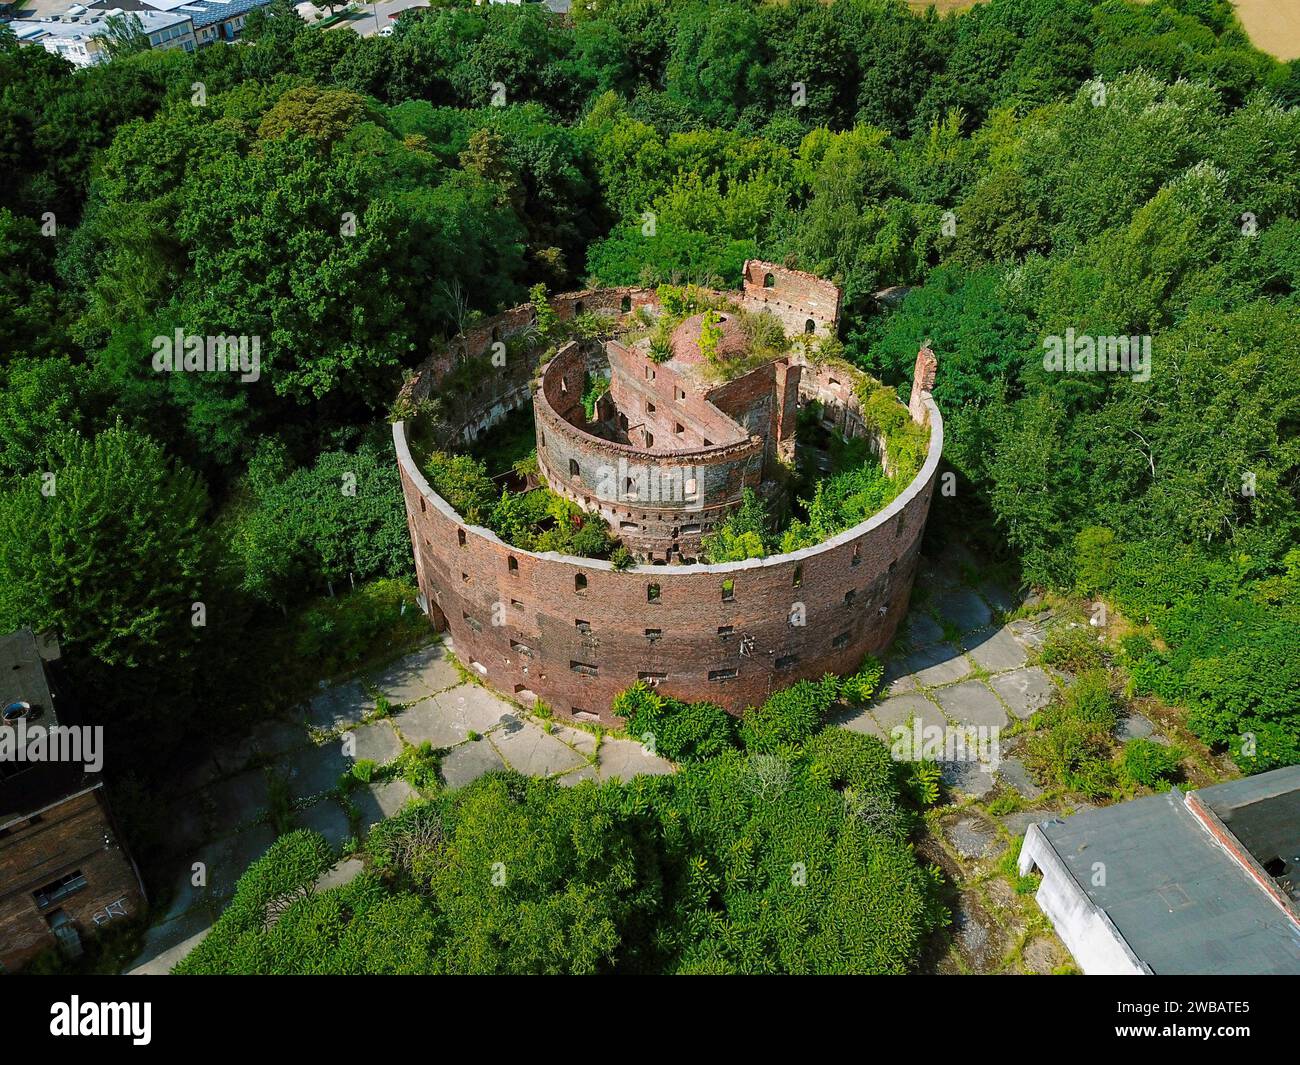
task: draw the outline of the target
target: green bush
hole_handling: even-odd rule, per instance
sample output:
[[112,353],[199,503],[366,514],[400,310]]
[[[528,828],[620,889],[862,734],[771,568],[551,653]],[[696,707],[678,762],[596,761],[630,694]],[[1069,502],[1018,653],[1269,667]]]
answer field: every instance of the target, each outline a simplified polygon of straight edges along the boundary
[[1049,712],[1048,716],[1077,721],[1094,728],[1101,734],[1109,734],[1114,730],[1118,718],[1116,702],[1107,673],[1094,669],[1079,674],[1075,682],[1063,695],[1057,711]]
[[487,473],[485,465],[482,461],[465,454],[435,451],[426,458],[423,469],[431,488],[470,524],[484,524],[498,496],[496,487]]
[[1099,527],[1089,527],[1080,531],[1075,538],[1075,569],[1077,590],[1083,594],[1091,594],[1109,589],[1116,578],[1122,548],[1115,541],[1115,535],[1112,530]]
[[1116,702],[1106,674],[1099,669],[1081,672],[1074,684],[1058,700],[1033,718],[1037,729],[1026,741],[1026,762],[1052,785],[1096,797],[1110,793],[1118,781],[1111,761],[1111,735],[1118,721]]
[[1111,762],[1111,748],[1096,728],[1078,720],[1066,719],[1029,736],[1026,742],[1025,763],[1051,786],[1079,792],[1091,798],[1107,796],[1116,784],[1115,772]]
[[818,681],[804,680],[772,695],[760,707],[747,709],[741,719],[740,737],[745,749],[756,752],[774,752],[783,746],[801,744],[822,726],[839,693],[837,678],[829,675]]
[[322,835],[306,830],[299,830],[280,836],[264,855],[252,864],[238,880],[233,898],[206,938],[173,971],[184,974],[258,972],[269,971],[256,967],[259,952],[249,948],[257,943],[266,926],[268,907],[276,901],[300,895],[333,863],[333,853]]
[[1098,668],[1103,665],[1103,658],[1097,636],[1088,624],[1058,624],[1048,630],[1041,649],[1041,657],[1043,661],[1063,671],[1075,673]]
[[415,590],[403,581],[381,580],[357,588],[304,610],[299,617],[295,649],[299,657],[310,662],[318,675],[334,676],[357,666],[375,653],[376,647],[397,647],[408,645],[427,633],[427,621],[416,603]]
[[883,664],[869,655],[863,662],[856,673],[843,679],[840,686],[841,697],[850,702],[860,705],[868,704],[877,691],[883,675]]
[[804,747],[811,776],[837,790],[850,789],[856,792],[894,799],[898,792],[898,763],[893,762],[887,747],[876,738],[841,728],[825,728],[807,741]]
[[611,708],[615,714],[626,719],[628,731],[638,740],[651,747],[658,754],[677,762],[694,761],[713,757],[734,745],[735,721],[721,708],[708,702],[684,702],[660,695],[642,682],[638,682],[615,697]]
[[1178,779],[1181,774],[1180,764],[1183,754],[1177,747],[1163,745],[1147,738],[1137,738],[1126,743],[1121,751],[1120,762],[1121,773],[1132,783],[1156,789],[1163,789],[1170,783]]

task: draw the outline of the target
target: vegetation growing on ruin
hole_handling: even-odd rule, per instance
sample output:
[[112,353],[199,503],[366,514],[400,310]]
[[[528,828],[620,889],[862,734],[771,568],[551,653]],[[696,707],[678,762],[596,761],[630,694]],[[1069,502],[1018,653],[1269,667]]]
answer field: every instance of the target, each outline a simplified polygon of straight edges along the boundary
[[[923,465],[929,442],[928,429],[913,422],[894,391],[866,378],[856,388],[869,434],[851,440],[821,425],[822,407],[813,400],[800,411],[797,440],[800,449],[798,477],[788,487],[794,494],[793,506],[782,507],[777,499],[765,506],[752,491],[743,497],[743,505],[702,541],[702,554],[711,563],[738,561],[811,547],[862,522],[885,507],[913,481]],[[891,474],[885,474],[874,440],[882,439]],[[827,470],[819,466],[822,456],[830,463]]]
[[569,554],[583,557],[608,558],[617,545],[605,521],[560,496],[544,485],[520,491],[496,483],[488,474],[484,461],[467,454],[436,451],[428,456],[423,469],[431,487],[470,524],[480,525],[490,529],[506,542],[524,550]]

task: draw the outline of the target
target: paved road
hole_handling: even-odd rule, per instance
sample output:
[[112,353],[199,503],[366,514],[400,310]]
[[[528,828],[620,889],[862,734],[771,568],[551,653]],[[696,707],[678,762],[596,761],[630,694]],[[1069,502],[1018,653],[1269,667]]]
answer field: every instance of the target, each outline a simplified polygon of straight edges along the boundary
[[367,4],[356,13],[357,17],[335,24],[331,29],[350,28],[361,36],[371,36],[384,26],[393,26],[396,20],[388,17],[409,8],[429,6],[427,0],[382,0],[373,4]]

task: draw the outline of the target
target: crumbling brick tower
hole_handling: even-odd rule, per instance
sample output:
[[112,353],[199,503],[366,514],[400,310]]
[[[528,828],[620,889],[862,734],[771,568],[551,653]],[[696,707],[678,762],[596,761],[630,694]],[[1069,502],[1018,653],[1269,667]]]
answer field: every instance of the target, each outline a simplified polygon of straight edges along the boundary
[[[929,429],[929,452],[921,472],[887,507],[858,525],[805,550],[735,563],[695,564],[699,541],[738,504],[743,488],[760,484],[771,462],[792,452],[796,410],[816,399],[824,424],[849,436],[872,433],[859,408],[857,371],[841,363],[818,364],[793,352],[718,383],[702,371],[699,320],[687,319],[673,332],[671,357],[657,363],[639,346],[614,339],[591,351],[574,342],[560,349],[531,390],[532,370],[523,358],[474,397],[456,433],[469,441],[515,409],[531,405],[536,422],[539,471],[551,488],[604,517],[644,563],[619,571],[606,561],[521,550],[463,519],[430,486],[410,453],[405,422],[393,426],[422,599],[436,627],[449,633],[458,658],[500,691],[526,704],[543,697],[559,715],[618,724],[609,712],[613,696],[639,679],[681,699],[713,701],[736,713],[799,679],[855,671],[865,655],[886,647],[906,612],[942,445],[942,420],[931,396],[935,358],[926,348],[918,357],[910,414]],[[834,335],[841,295],[831,283],[768,263],[748,262],[742,293],[722,294],[746,310],[769,310],[792,333]],[[590,310],[612,318],[615,335],[639,308],[658,309],[654,290],[624,287],[559,295],[551,303],[562,320]],[[472,355],[530,325],[532,309],[522,306],[491,319],[453,345]],[[610,388],[588,420],[581,404],[585,374],[609,370]],[[446,362],[435,356],[409,386],[414,400],[432,392]],[[726,320],[718,322],[717,354],[725,359],[739,340]]]

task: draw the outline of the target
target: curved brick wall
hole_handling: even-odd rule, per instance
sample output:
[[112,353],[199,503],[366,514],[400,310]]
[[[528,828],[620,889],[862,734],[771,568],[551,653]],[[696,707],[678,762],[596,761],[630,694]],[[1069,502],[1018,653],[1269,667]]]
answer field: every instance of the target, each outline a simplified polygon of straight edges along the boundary
[[942,419],[928,394],[923,400],[931,432],[928,458],[914,482],[881,513],[817,546],[786,555],[719,565],[638,566],[620,573],[607,562],[514,549],[487,529],[468,525],[430,487],[410,456],[405,422],[394,424],[394,437],[420,584],[435,626],[449,630],[458,656],[495,688],[526,703],[539,695],[561,714],[619,724],[608,709],[613,696],[639,678],[657,681],[660,691],[684,699],[709,699],[736,713],[796,680],[855,670],[864,656],[888,646],[906,612],[942,449]]
[[579,426],[585,422],[581,401],[583,380],[588,364],[579,344],[570,343],[548,364],[533,398],[539,466],[550,488],[589,509],[600,513],[634,553],[658,557],[665,542],[680,556],[696,557],[701,539],[739,503],[743,487],[758,487],[762,479],[766,441],[747,435],[716,412],[716,427],[703,429],[731,439],[708,446],[699,446],[667,447],[662,442],[675,439],[670,432],[660,432],[652,449],[599,437]]
[[[713,565],[642,565],[618,572],[608,562],[515,549],[484,528],[468,525],[429,485],[410,454],[405,421],[395,423],[393,430],[420,588],[435,627],[450,632],[458,657],[496,689],[527,704],[533,696],[545,699],[560,714],[621,724],[608,710],[614,696],[639,678],[656,681],[660,691],[684,699],[715,701],[736,714],[799,679],[854,671],[864,656],[887,647],[906,612],[944,440],[941,415],[927,392],[918,392],[919,406],[930,426],[929,452],[919,476],[889,506],[859,525],[809,549],[759,560]],[[462,401],[454,419],[454,436],[474,436],[532,398],[546,445],[538,453],[552,487],[585,503],[585,496],[546,455],[554,446],[550,432],[574,446],[580,471],[593,441],[615,451],[622,446],[582,434],[556,410],[555,392],[542,387],[540,400],[528,388],[537,367],[518,357]],[[792,324],[812,320],[821,332],[839,311],[832,285],[767,264],[746,264],[745,303],[781,302]],[[494,316],[426,362],[406,388],[414,400],[428,396],[456,357],[482,355],[494,343],[529,329],[534,311],[525,305]],[[824,420],[852,436],[864,431],[851,376],[842,369],[799,361],[798,395],[822,401]],[[563,319],[588,310],[617,316],[657,302],[653,290],[626,288],[563,294],[550,301]],[[580,387],[565,390],[570,402],[581,402],[582,355],[574,344],[552,360],[575,375]],[[681,516],[675,508],[637,510],[635,519],[609,518],[616,529],[625,520],[669,522]],[[728,449],[749,443],[697,449],[731,461]],[[669,450],[654,460],[681,458]],[[780,284],[763,288],[768,273]],[[688,447],[691,465],[700,456]]]

